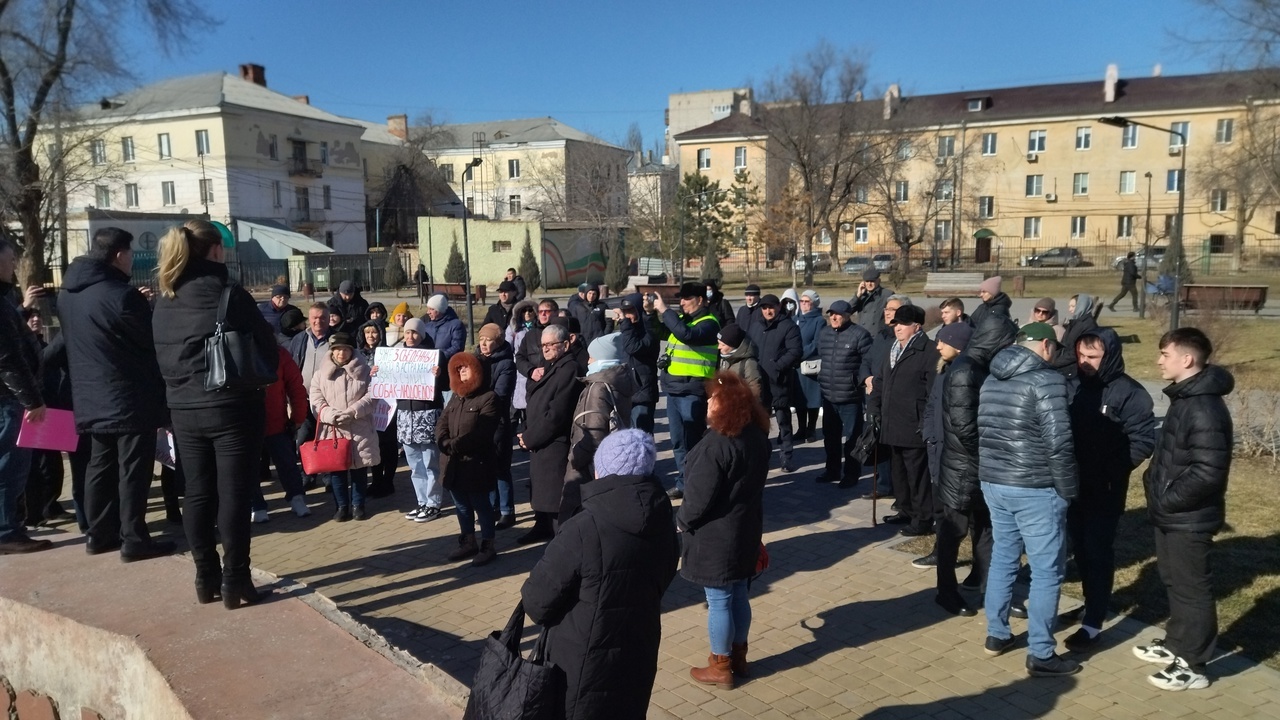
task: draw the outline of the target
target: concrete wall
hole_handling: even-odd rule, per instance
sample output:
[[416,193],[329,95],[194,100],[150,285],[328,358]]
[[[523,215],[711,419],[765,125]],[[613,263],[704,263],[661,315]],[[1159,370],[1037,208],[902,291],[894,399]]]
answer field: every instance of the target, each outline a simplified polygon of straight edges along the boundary
[[[492,294],[510,266],[518,268],[527,233],[536,257],[542,258],[543,234],[538,222],[504,222],[468,219],[467,223],[473,284],[486,286]],[[443,217],[420,217],[418,221],[419,249],[421,260],[437,282],[443,282],[451,246],[456,238],[460,254],[465,254],[462,219]],[[547,269],[552,264],[543,258],[542,269],[544,284],[549,281]]]

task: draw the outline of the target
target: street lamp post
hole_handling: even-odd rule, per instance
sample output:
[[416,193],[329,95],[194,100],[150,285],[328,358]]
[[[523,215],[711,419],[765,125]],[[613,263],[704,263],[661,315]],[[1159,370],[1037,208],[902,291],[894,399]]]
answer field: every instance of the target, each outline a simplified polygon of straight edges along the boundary
[[[467,219],[469,213],[464,204],[463,211],[463,220],[462,224],[464,244],[465,288],[468,326],[471,346],[475,345],[475,328],[472,298],[471,270],[469,256],[469,243]],[[474,168],[479,166],[482,162],[482,158],[476,157],[464,166],[461,184],[462,195],[465,199],[465,185],[468,173]]]
[[[1179,138],[1180,167],[1177,188],[1179,194],[1176,221],[1176,226],[1168,252],[1173,254],[1173,295],[1170,307],[1170,330],[1177,329],[1180,324],[1180,279],[1184,254],[1183,241],[1185,208],[1187,139],[1185,133],[1119,116],[1100,117],[1099,122],[1106,125],[1123,128],[1131,125],[1144,127],[1165,133]],[[1146,265],[1146,254],[1144,250],[1144,272]]]

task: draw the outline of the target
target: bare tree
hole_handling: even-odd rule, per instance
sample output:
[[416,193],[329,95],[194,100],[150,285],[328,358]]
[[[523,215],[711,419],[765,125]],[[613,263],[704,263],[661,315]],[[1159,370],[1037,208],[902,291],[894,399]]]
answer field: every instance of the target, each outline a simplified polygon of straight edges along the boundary
[[124,61],[128,49],[120,44],[124,27],[142,22],[151,29],[162,51],[169,52],[214,23],[196,0],[0,0],[0,146],[5,156],[0,165],[12,172],[12,179],[0,198],[3,205],[0,216],[21,226],[21,236],[15,239],[24,256],[18,275],[22,285],[43,281],[47,266],[45,247],[50,228],[49,219],[51,161],[36,150],[56,99],[77,102],[114,83],[131,78]]

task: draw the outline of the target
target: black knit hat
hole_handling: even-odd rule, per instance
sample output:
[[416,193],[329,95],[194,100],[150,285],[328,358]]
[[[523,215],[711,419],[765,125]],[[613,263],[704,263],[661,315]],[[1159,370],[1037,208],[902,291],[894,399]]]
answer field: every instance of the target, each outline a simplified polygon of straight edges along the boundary
[[740,347],[746,336],[742,328],[733,322],[724,326],[717,335],[718,340],[731,347],[736,348]]

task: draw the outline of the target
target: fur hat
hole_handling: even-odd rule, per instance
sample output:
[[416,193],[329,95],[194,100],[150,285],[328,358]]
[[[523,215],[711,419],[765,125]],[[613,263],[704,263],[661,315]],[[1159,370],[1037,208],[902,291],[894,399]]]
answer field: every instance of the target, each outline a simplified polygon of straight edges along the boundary
[[478,332],[476,336],[480,339],[488,339],[493,340],[502,338],[503,332],[501,328],[496,324],[492,323],[485,324]]
[[435,294],[427,302],[427,308],[435,311],[441,313],[445,312],[449,306],[448,298],[442,294]]
[[595,338],[587,347],[588,357],[596,361],[615,361],[622,362],[628,357],[621,347],[621,335],[615,332]]
[[625,429],[610,434],[599,444],[594,457],[595,473],[597,477],[606,477],[612,475],[628,475],[643,476],[651,474],[656,462],[656,448],[652,436],[642,430],[634,429]]
[[[456,396],[470,396],[484,384],[484,373],[482,365],[478,357],[472,353],[466,352],[459,352],[452,356],[448,363],[450,387]],[[464,383],[459,377],[459,368],[466,366],[470,371],[470,376],[468,381]]]
[[997,296],[1001,291],[1002,276],[993,276],[983,281],[979,287],[979,292],[986,292]]

